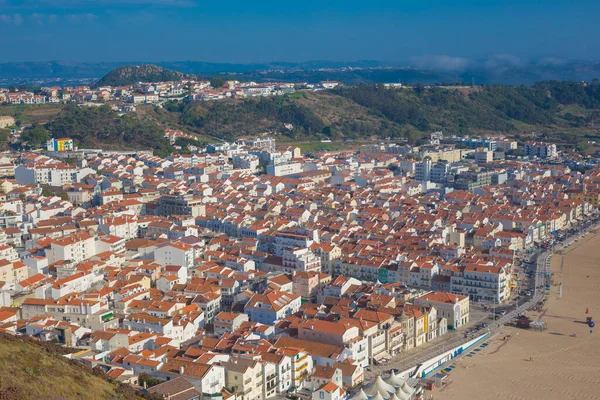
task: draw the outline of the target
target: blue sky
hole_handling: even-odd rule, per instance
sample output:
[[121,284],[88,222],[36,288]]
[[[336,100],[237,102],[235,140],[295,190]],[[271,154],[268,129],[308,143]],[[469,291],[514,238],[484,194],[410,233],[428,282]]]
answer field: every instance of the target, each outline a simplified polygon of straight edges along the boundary
[[440,65],[450,68],[459,68],[472,59],[503,59],[518,62],[531,59],[600,59],[600,25],[597,21],[600,10],[600,1],[517,0],[461,0],[447,1],[423,0],[405,1],[372,0],[366,1],[344,0],[0,0],[0,62],[58,60],[87,61],[163,61],[190,60],[214,62],[255,62],[325,60],[346,61],[366,59],[425,65]]

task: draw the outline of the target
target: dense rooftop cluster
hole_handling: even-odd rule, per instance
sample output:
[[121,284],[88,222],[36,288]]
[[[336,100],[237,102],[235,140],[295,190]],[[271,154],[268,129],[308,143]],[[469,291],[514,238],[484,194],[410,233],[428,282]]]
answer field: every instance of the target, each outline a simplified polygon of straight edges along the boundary
[[[315,398],[339,400],[363,382],[365,367],[400,355],[469,323],[470,302],[505,303],[515,290],[514,268],[521,254],[595,211],[600,201],[600,170],[592,169],[583,174],[561,165],[464,157],[460,150],[435,145],[420,149],[423,160],[410,159],[401,148],[366,148],[357,153],[319,153],[307,158],[294,146],[277,147],[269,137],[212,145],[195,153],[162,158],[147,154],[83,154],[74,160],[34,153],[3,156],[0,162],[16,178],[0,181],[0,330],[88,348],[72,356],[90,365],[103,367],[113,379],[142,384],[138,377],[147,375],[167,382],[150,389],[166,395],[176,392],[223,398],[259,399],[300,390],[312,391]],[[433,181],[432,163],[446,165]],[[406,398],[418,396],[417,391],[408,387]]]

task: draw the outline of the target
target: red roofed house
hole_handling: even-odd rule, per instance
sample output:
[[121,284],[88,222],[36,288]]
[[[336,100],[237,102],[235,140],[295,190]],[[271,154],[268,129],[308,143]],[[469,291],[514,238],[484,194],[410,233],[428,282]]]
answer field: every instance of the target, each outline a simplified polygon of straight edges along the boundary
[[443,292],[431,292],[414,299],[414,304],[420,306],[428,307],[433,306],[437,309],[439,317],[446,318],[448,322],[448,328],[453,330],[461,327],[469,322],[469,313],[470,301],[468,296]]

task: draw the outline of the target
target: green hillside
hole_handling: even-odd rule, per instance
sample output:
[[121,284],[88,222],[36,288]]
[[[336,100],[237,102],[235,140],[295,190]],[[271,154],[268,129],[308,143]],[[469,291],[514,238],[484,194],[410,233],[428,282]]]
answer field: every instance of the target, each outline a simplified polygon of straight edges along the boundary
[[132,66],[125,66],[119,67],[109,72],[100,79],[96,84],[96,86],[103,86],[107,85],[112,86],[117,86],[130,85],[139,82],[157,82],[181,80],[181,79],[186,77],[187,75],[179,71],[166,69],[155,65],[142,65],[138,66],[134,65]]
[[[294,140],[329,138],[335,140],[346,138],[364,139],[372,136],[398,138],[406,138],[412,141],[434,130],[443,130],[445,134],[472,135],[491,133],[503,133],[517,135],[535,133],[559,138],[596,137],[599,131],[594,124],[600,117],[600,83],[596,81],[588,85],[570,82],[541,82],[532,87],[521,86],[443,87],[387,89],[380,85],[362,85],[321,92],[298,92],[290,95],[253,99],[190,103],[165,102],[164,109],[146,108],[147,116],[158,122],[166,122],[200,134],[214,136],[229,140],[241,135],[255,134],[270,131],[283,134]],[[293,130],[285,129],[285,124],[293,124]]]
[[164,156],[172,150],[168,141],[164,136],[164,129],[157,124],[134,115],[128,115],[120,116],[108,106],[92,107],[78,107],[69,103],[50,123],[46,124],[46,128],[53,137],[72,137],[80,147],[95,147],[99,146],[109,149],[153,149],[156,154]]
[[30,339],[26,339],[6,334],[0,334],[0,399],[7,400],[40,399],[54,400],[87,399],[93,400],[112,399],[135,400],[141,399],[135,393],[131,387],[114,385],[96,374],[90,369],[74,361],[68,360],[59,354],[64,352],[63,348],[47,343],[38,343]]
[[[240,136],[261,134],[267,132],[278,137],[280,142],[304,142],[330,139],[335,142],[350,139],[359,141],[389,138],[415,143],[433,131],[442,130],[445,135],[477,135],[502,133],[523,140],[531,138],[554,140],[557,144],[582,150],[590,147],[588,142],[600,140],[600,80],[589,83],[571,82],[540,82],[533,86],[507,86],[499,85],[472,87],[457,86],[441,87],[424,87],[420,85],[408,88],[388,89],[380,85],[365,85],[342,87],[336,90],[315,92],[301,91],[283,96],[200,102],[168,101],[161,106],[139,105],[136,113],[120,116],[107,106],[87,108],[68,104],[58,113],[45,113],[44,118],[51,121],[44,125],[53,137],[73,137],[80,147],[101,147],[109,149],[153,149],[157,155],[164,155],[173,150],[163,136],[165,128],[174,128],[197,134],[199,141],[233,140]],[[36,121],[26,110],[18,109],[23,120]]]

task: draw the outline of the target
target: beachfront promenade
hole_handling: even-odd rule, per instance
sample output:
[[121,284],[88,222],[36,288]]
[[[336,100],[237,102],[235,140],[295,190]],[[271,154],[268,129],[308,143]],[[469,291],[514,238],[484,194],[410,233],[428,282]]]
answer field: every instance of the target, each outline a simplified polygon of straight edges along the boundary
[[[415,368],[430,360],[443,354],[451,349],[467,343],[473,340],[473,337],[465,338],[461,332],[449,332],[448,337],[443,337],[442,341],[425,344],[423,347],[412,349],[395,357],[391,362],[384,364],[370,367],[370,371],[366,371],[365,375],[366,381],[383,374],[391,368],[404,371]],[[489,339],[497,334],[505,324],[513,320],[525,312],[531,309],[544,300],[546,293],[546,269],[554,250],[554,246],[552,249],[538,254],[536,258],[536,270],[534,282],[535,286],[535,290],[533,295],[527,302],[517,305],[503,316],[489,324],[487,331]],[[578,238],[582,233],[598,227],[600,224],[592,224],[588,221],[573,234],[557,247],[562,247],[568,245]],[[483,330],[481,334],[486,333]]]

